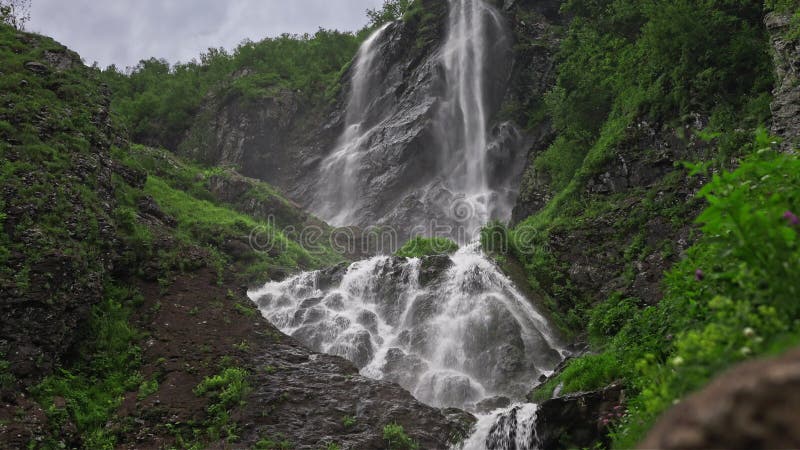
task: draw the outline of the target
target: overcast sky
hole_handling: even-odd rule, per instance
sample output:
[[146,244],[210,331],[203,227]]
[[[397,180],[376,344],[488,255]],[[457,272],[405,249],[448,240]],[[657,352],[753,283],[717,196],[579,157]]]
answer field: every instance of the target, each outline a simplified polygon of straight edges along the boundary
[[269,36],[276,36],[282,33],[314,33],[319,27],[349,31],[360,29],[367,21],[364,10],[382,5],[383,0],[31,0],[31,20],[25,28],[50,36],[79,53],[89,65],[96,60],[102,68],[113,63],[122,68],[135,65],[139,60],[153,56],[166,59],[172,63],[189,61],[210,47],[223,47],[229,50],[246,38],[256,41]]

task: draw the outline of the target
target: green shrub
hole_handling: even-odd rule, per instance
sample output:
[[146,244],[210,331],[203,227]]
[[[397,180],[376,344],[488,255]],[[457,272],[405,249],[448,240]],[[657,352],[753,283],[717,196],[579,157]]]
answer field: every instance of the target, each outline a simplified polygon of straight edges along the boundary
[[403,427],[395,423],[384,426],[383,431],[383,437],[387,444],[389,450],[415,450],[419,448],[419,445],[406,434]]
[[636,299],[624,298],[619,294],[615,294],[605,301],[594,307],[589,315],[590,319],[587,328],[590,338],[594,344],[599,344],[616,335],[632,316],[639,311]]
[[212,401],[208,409],[210,418],[207,423],[209,436],[213,439],[218,439],[223,431],[230,442],[236,439],[236,424],[230,424],[230,417],[232,410],[245,404],[245,399],[251,389],[247,380],[250,373],[245,369],[237,367],[227,367],[219,374],[206,378],[194,388],[194,393],[199,396],[205,395],[210,397]]
[[438,237],[434,238],[417,237],[410,240],[399,249],[394,255],[401,257],[416,258],[426,256],[449,254],[453,253],[459,249],[458,245],[454,242],[446,238],[442,238]]

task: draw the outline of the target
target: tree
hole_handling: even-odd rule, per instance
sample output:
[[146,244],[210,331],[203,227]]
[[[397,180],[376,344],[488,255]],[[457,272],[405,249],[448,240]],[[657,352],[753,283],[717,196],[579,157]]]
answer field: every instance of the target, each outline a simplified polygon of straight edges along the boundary
[[366,14],[370,21],[372,27],[376,27],[388,22],[400,19],[410,8],[414,0],[384,0],[383,6],[379,9],[367,9]]
[[30,14],[31,0],[0,0],[0,22],[13,26],[15,29],[20,30],[24,29],[25,24],[30,20]]

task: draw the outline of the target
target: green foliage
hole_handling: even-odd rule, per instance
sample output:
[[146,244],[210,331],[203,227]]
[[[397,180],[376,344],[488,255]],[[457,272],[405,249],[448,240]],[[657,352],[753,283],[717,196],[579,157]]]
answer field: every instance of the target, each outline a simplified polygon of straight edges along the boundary
[[351,416],[346,416],[342,419],[342,423],[345,428],[350,428],[354,426],[357,422],[355,417]]
[[198,396],[205,395],[211,398],[212,402],[208,409],[210,417],[208,424],[208,434],[213,439],[219,439],[222,432],[226,433],[227,440],[231,441],[236,439],[236,425],[229,423],[232,410],[245,405],[245,399],[251,388],[247,381],[249,374],[247,370],[239,367],[227,367],[220,374],[205,378],[193,391]]
[[507,254],[509,251],[509,231],[505,225],[497,221],[493,221],[481,228],[480,239],[482,249],[489,254],[500,256]]
[[384,24],[385,23],[401,19],[410,9],[415,0],[384,0],[384,2],[380,9],[367,9],[366,13],[371,27],[376,28]]
[[638,312],[639,308],[635,299],[623,298],[617,294],[593,308],[589,316],[590,318],[587,328],[590,338],[594,344],[599,344],[605,341],[607,338],[615,336],[624,324],[628,322],[631,317]]
[[30,10],[31,0],[0,0],[0,23],[9,25],[19,30],[24,29],[25,25],[30,19]]
[[761,3],[749,0],[695,2],[688,0],[655,0],[644,2],[633,0],[604,0],[590,2],[571,0],[562,8],[574,17],[561,46],[556,87],[546,96],[545,104],[559,136],[549,149],[537,156],[532,169],[564,198],[575,195],[576,188],[570,181],[592,175],[598,164],[612,157],[614,144],[618,143],[633,120],[643,116],[654,122],[684,121],[693,113],[712,115],[719,111],[736,112],[717,129],[731,130],[744,126],[751,128],[769,117],[768,100],[772,82],[772,74],[766,36],[762,23],[763,11]]
[[102,72],[102,78],[112,88],[113,96],[112,108],[129,130],[134,141],[139,143],[176,149],[191,125],[204,97],[213,90],[224,96],[240,96],[253,101],[273,97],[281,91],[300,91],[308,100],[319,101],[337,83],[342,69],[353,58],[361,39],[355,34],[321,29],[314,34],[294,35],[286,34],[257,42],[245,41],[230,53],[223,49],[211,48],[197,60],[171,65],[166,61],[153,58],[143,61],[123,74],[113,65]]
[[150,396],[157,392],[159,388],[158,380],[154,379],[147,381],[143,381],[139,388],[138,394],[138,398],[142,399]]
[[278,440],[274,440],[270,438],[266,438],[258,440],[255,445],[255,449],[262,450],[286,450],[290,449],[294,447],[292,443],[285,439]]
[[799,223],[795,211],[800,210],[800,160],[796,155],[777,154],[770,150],[771,140],[764,132],[759,132],[754,147],[760,149],[744,159],[736,171],[717,173],[700,193],[708,205],[698,220],[702,225],[703,237],[688,251],[688,256],[666,275],[666,296],[658,305],[637,309],[634,301],[617,296],[591,310],[589,330],[596,341],[605,343],[603,353],[575,359],[557,379],[540,388],[536,396],[545,397],[557,383],[564,382],[564,392],[600,387],[618,378],[624,379],[628,387],[628,413],[614,430],[615,447],[629,448],[634,446],[661,412],[682,396],[704,385],[711,377],[738,361],[757,355],[782,351],[799,342],[800,307],[796,301],[800,285],[800,247],[798,243]]
[[395,255],[400,257],[415,258],[435,255],[450,254],[458,250],[458,245],[452,241],[446,238],[442,238],[438,237],[434,238],[417,237],[411,239],[398,250]]
[[[141,335],[128,323],[132,308],[142,299],[134,290],[112,285],[106,288],[106,300],[93,308],[90,321],[87,325],[85,338],[80,341],[79,360],[44,379],[32,392],[38,401],[45,407],[54,429],[60,427],[67,416],[74,422],[82,436],[86,439],[88,448],[113,448],[115,436],[104,428],[106,423],[117,409],[125,392],[137,389],[143,380],[138,370],[141,363],[140,348],[136,345]],[[66,403],[66,409],[59,409],[54,402],[55,397],[62,397]]]
[[383,431],[383,437],[387,444],[389,450],[415,450],[419,448],[419,444],[406,435],[404,429],[401,425],[394,423],[384,426]]

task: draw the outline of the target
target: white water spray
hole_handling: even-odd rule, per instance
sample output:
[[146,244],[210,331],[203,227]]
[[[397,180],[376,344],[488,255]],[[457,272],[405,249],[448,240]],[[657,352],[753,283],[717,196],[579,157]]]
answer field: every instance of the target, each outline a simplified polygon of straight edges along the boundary
[[369,138],[378,127],[368,125],[370,104],[373,99],[374,89],[379,83],[376,79],[375,66],[379,51],[380,38],[391,24],[387,23],[376,31],[362,44],[354,61],[352,70],[351,89],[346,109],[345,130],[339,138],[335,150],[323,161],[321,171],[322,179],[321,185],[326,189],[319,193],[311,209],[333,226],[344,226],[352,224],[359,205],[358,173],[365,155],[369,150]]
[[[248,295],[258,304],[265,317],[284,332],[297,338],[314,350],[342,356],[354,362],[365,376],[397,382],[425,403],[440,407],[457,407],[474,411],[481,400],[496,397],[521,400],[530,388],[530,382],[543,373],[549,373],[561,358],[557,342],[547,322],[504,274],[481,253],[478,243],[461,248],[448,260],[444,258],[423,260],[388,257],[377,257],[355,263],[338,277],[322,272],[305,273],[281,282],[270,283]],[[422,264],[449,264],[433,271]]]

